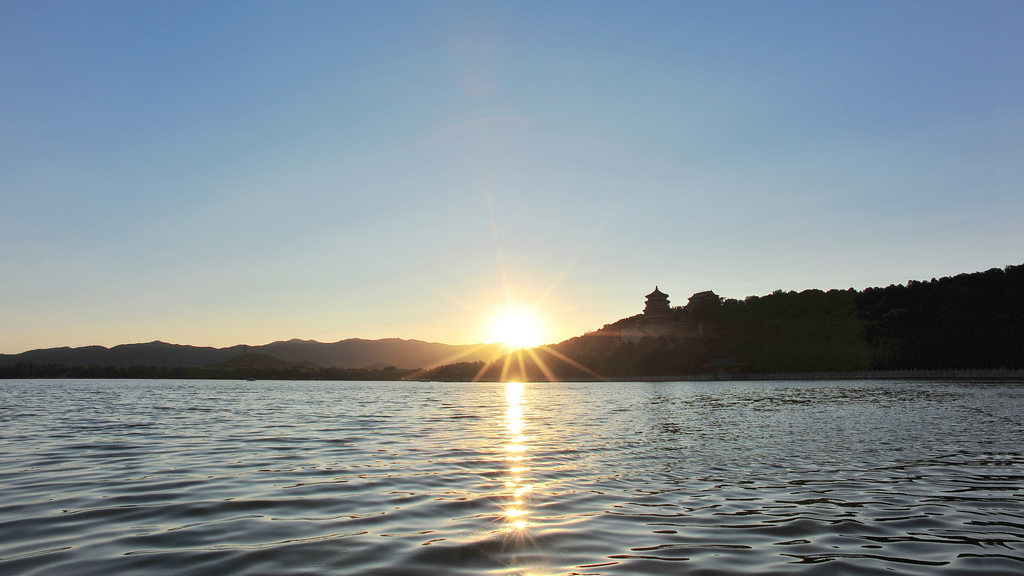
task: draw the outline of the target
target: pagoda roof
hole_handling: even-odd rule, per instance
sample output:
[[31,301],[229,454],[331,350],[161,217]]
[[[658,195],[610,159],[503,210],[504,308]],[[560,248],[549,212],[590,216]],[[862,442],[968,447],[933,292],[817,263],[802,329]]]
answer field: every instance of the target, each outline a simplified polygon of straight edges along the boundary
[[656,286],[655,290],[651,293],[647,295],[646,294],[646,298],[650,298],[655,297],[655,298],[662,297],[668,297],[668,295],[660,291],[657,286]]

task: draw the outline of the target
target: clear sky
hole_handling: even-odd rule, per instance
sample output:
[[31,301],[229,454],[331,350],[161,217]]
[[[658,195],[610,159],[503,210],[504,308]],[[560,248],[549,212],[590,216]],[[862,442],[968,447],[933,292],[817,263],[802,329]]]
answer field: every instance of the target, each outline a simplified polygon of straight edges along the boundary
[[1024,2],[474,2],[61,2],[9,0],[0,4],[0,351],[160,340],[195,345],[261,344],[282,339],[409,338],[458,344],[487,340],[488,320],[510,301],[535,309],[550,343],[642,311],[644,295],[658,285],[677,306],[701,289],[736,298],[773,291],[880,286],[1024,263]]

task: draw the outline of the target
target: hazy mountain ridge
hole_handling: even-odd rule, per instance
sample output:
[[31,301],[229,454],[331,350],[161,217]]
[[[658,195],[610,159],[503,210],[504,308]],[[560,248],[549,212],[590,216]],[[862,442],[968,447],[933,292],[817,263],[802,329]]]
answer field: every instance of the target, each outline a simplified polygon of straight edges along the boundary
[[92,365],[122,367],[141,366],[188,367],[200,367],[227,362],[244,353],[269,355],[289,363],[310,363],[331,368],[367,368],[389,366],[406,369],[421,368],[462,360],[487,360],[498,354],[501,344],[471,345],[453,345],[395,338],[372,340],[354,338],[331,343],[295,339],[275,342],[260,346],[235,346],[219,348],[172,344],[160,341],[119,345],[109,348],[101,346],[65,347],[33,350],[18,354],[0,354],[0,365],[13,365],[19,363],[48,364],[61,364],[67,366],[85,366]]

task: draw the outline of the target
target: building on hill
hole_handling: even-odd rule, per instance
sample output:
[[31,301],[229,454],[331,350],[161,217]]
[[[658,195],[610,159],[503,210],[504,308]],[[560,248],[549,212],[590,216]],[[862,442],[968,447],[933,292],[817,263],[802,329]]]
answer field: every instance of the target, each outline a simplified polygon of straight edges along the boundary
[[708,290],[693,294],[688,300],[686,307],[688,309],[697,309],[707,307],[716,307],[721,304],[721,298],[712,291]]
[[646,303],[643,313],[646,318],[663,317],[668,316],[671,312],[668,295],[660,291],[656,285],[655,290],[646,296]]
[[[722,298],[710,290],[696,293],[690,297],[685,308],[691,319],[701,322],[707,322],[715,311],[722,303]],[[699,333],[703,335],[705,325],[702,323],[698,325]]]
[[656,286],[655,290],[646,296],[646,303],[643,313],[606,326],[593,334],[610,338],[619,345],[638,344],[643,338],[653,339],[666,338],[672,340],[679,340],[702,337],[711,326],[700,321],[706,311],[721,304],[721,299],[711,291],[700,292],[691,297],[686,307],[673,310],[670,306],[668,294],[664,293]]

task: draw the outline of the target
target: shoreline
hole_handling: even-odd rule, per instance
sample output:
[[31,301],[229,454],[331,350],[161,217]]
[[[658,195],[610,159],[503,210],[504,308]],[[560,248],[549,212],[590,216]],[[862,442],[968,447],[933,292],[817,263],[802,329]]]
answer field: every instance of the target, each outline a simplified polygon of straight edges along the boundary
[[[554,382],[717,382],[740,381],[829,381],[886,380],[1024,382],[1024,369],[949,369],[945,370],[871,370],[840,372],[789,372],[661,375],[639,376],[615,376],[606,378],[584,377],[575,377],[559,379]],[[66,373],[55,375],[0,376],[1,381],[26,380],[195,380],[224,381],[245,380],[268,381],[311,381],[328,382],[332,381],[429,382],[473,382],[473,380],[452,379],[388,378],[359,377],[347,378],[296,378],[294,374],[276,377],[261,374],[257,371],[240,374],[198,375],[174,374],[175,370],[171,369],[167,373],[156,376],[99,373],[88,375],[70,375]],[[501,380],[483,378],[475,382],[501,382]],[[529,383],[542,383],[550,380],[524,380]]]
[[[642,382],[702,381],[755,381],[800,380],[881,380],[901,379],[906,380],[948,380],[952,381],[971,380],[998,381],[1024,381],[1024,369],[950,369],[946,370],[875,370],[843,372],[742,373],[673,375],[669,376],[635,376],[611,378],[602,381]],[[603,380],[588,378],[574,378],[561,381],[584,382],[598,382]]]

